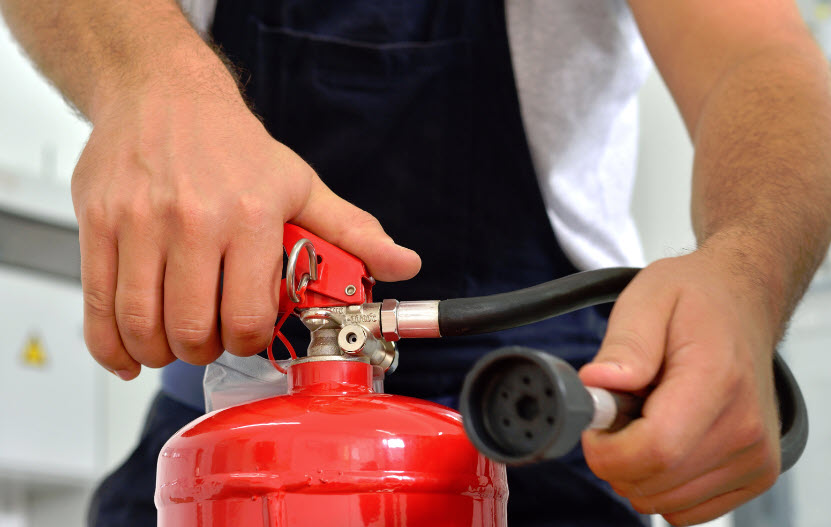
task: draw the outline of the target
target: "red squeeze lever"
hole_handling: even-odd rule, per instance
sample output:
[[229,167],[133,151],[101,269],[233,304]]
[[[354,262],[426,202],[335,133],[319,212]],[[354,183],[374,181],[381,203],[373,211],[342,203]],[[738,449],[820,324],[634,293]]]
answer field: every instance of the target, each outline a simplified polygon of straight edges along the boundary
[[[289,256],[286,265],[286,277],[281,280],[279,310],[281,314],[296,308],[300,309],[349,305],[358,305],[372,301],[372,287],[375,281],[369,274],[365,264],[360,259],[338,247],[295,225],[286,223],[284,227],[283,244]],[[291,299],[288,289],[293,283],[298,301]],[[316,262],[316,279],[313,279],[312,265]],[[311,243],[295,248],[304,239]],[[294,281],[288,276],[290,272],[294,272]]]

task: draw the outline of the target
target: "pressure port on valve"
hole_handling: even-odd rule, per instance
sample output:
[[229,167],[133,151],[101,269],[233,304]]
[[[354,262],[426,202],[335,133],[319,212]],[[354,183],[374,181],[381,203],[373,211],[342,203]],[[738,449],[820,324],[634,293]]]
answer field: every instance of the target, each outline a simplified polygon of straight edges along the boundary
[[341,329],[338,335],[338,345],[343,352],[352,355],[360,355],[364,348],[367,338],[366,332],[360,325],[348,325]]

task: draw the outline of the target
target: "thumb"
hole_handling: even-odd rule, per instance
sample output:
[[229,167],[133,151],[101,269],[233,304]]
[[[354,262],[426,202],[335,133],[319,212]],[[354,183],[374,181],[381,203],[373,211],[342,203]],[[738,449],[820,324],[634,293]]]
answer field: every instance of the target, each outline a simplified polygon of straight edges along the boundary
[[291,221],[363,260],[375,278],[382,281],[394,281],[410,279],[417,274],[421,266],[420,257],[414,251],[397,245],[385,231],[375,217],[336,195],[318,177],[314,177],[306,205]]
[[584,384],[619,391],[635,392],[647,388],[654,380],[662,366],[666,343],[667,331],[674,305],[675,295],[647,268],[641,271],[620,296],[612,311],[604,340],[595,359],[580,370],[580,377]]

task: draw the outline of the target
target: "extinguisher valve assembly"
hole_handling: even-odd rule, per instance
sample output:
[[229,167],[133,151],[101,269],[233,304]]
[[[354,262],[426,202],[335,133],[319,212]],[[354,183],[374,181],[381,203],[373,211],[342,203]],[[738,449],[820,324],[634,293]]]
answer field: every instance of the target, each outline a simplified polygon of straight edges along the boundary
[[311,333],[311,340],[307,352],[308,357],[335,357],[339,356],[364,357],[374,366],[379,366],[391,374],[396,369],[398,361],[398,352],[395,343],[382,339],[380,320],[380,303],[368,303],[368,304],[322,308],[309,308],[300,311],[299,317]]

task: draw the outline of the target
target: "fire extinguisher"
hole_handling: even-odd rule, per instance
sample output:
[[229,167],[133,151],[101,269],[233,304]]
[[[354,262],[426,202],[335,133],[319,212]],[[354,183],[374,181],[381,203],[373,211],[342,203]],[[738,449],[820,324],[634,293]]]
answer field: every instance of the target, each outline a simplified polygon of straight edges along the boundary
[[[185,426],[165,444],[159,458],[155,501],[159,527],[292,526],[505,526],[508,491],[504,463],[531,462],[564,454],[576,444],[584,427],[619,427],[638,415],[639,401],[627,395],[585,389],[574,373],[549,355],[523,349],[506,349],[483,358],[467,377],[461,401],[463,414],[432,402],[382,393],[373,387],[373,369],[394,372],[398,361],[397,340],[404,338],[430,338],[488,332],[522,325],[591,305],[613,301],[638,271],[626,268],[584,272],[516,292],[480,298],[437,301],[372,301],[372,280],[361,260],[293,225],[285,225],[284,245],[291,248],[281,289],[281,316],[297,315],[312,334],[306,356],[293,359],[287,369],[287,394],[214,411]],[[796,460],[807,438],[807,420],[798,387],[781,361],[776,362],[780,405],[792,419],[783,432],[783,466]],[[523,423],[523,427],[505,427],[505,420]]]

